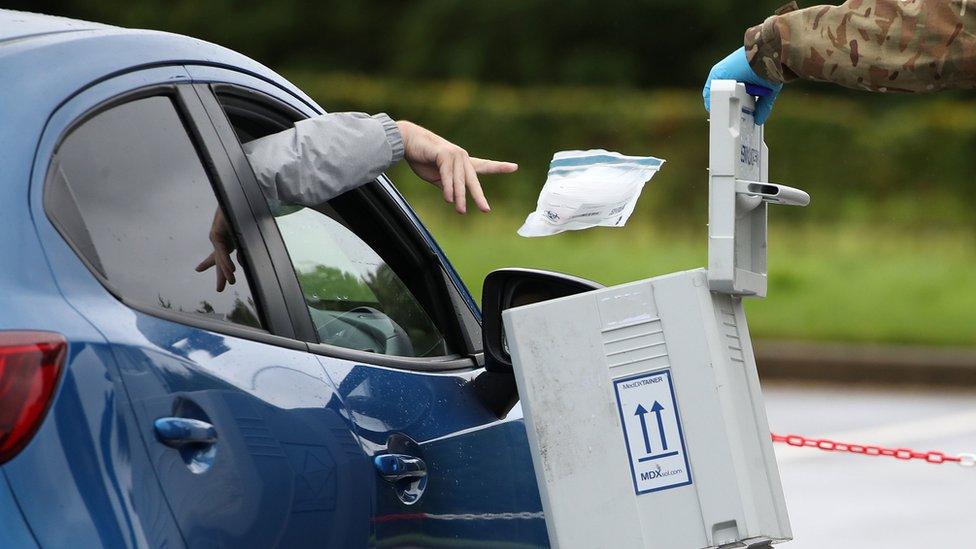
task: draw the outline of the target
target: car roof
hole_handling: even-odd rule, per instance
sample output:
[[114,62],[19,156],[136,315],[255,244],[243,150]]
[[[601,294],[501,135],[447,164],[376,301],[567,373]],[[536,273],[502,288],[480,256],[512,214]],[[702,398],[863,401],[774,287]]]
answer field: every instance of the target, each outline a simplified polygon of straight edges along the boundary
[[0,175],[0,214],[12,188],[20,186],[26,190],[28,176],[24,172],[34,154],[47,121],[58,107],[88,87],[111,77],[144,68],[186,65],[203,65],[222,68],[249,74],[283,90],[316,109],[321,110],[307,95],[269,68],[239,53],[218,45],[190,37],[159,31],[126,28],[19,11],[0,9],[0,75],[4,76],[0,90]]
[[[159,66],[169,64],[200,64],[223,67],[249,73],[285,89],[307,102],[311,102],[309,98],[271,69],[235,51],[195,38],[159,31],[119,27],[60,17],[13,10],[0,9],[0,74],[4,75],[4,90],[14,90],[26,84],[32,92],[71,93],[97,80],[142,66]],[[54,73],[57,78],[45,79],[45,75]]]
[[46,34],[97,29],[106,29],[111,27],[107,25],[60,17],[20,11],[6,10],[0,10],[0,45],[8,41]]

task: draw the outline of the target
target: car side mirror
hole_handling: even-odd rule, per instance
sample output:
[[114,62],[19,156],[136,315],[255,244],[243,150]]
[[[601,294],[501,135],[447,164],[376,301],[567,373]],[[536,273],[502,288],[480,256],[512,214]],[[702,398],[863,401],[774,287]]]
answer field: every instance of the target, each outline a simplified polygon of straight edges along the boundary
[[490,372],[511,373],[513,368],[504,333],[502,322],[502,312],[506,309],[550,300],[603,288],[601,284],[581,278],[559,273],[532,269],[507,268],[493,271],[487,275],[484,281],[482,297],[482,328],[486,370]]

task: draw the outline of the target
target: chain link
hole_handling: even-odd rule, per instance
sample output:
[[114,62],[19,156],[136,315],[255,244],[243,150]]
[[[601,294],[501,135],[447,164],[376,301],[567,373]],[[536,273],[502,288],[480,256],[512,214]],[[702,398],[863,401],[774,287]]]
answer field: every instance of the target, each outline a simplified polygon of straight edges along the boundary
[[921,452],[906,448],[886,448],[878,446],[839,442],[827,439],[817,439],[794,434],[784,435],[771,433],[772,442],[783,443],[796,447],[804,447],[815,448],[825,451],[845,452],[870,456],[885,456],[907,461],[915,459],[923,460],[929,463],[938,464],[952,462],[964,467],[976,467],[976,454],[969,454],[947,455],[943,452],[935,451]]

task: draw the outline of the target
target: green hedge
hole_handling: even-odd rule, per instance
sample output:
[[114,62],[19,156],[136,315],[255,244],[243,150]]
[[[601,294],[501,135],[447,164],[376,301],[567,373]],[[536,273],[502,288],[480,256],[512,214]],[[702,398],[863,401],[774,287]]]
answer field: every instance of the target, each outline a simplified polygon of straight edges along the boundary
[[270,66],[288,66],[428,78],[459,78],[516,84],[543,83],[636,85],[691,85],[700,81],[714,63],[742,43],[743,31],[768,17],[784,0],[753,0],[747,3],[729,0],[507,0],[266,0],[6,0],[3,7],[70,16],[123,26],[164,30],[205,39],[242,52]]
[[[493,214],[456,216],[429,187],[400,166],[393,175],[476,294],[487,271],[513,265],[569,272],[610,284],[705,265],[707,125],[697,90],[626,91],[585,88],[508,88],[460,82],[424,82],[377,79],[345,74],[289,72],[288,76],[330,110],[383,111],[427,125],[478,154],[514,160],[522,164],[518,175],[485,180]],[[749,303],[750,324],[755,337],[972,345],[976,288],[967,277],[976,253],[974,235],[976,111],[958,97],[913,98],[812,96],[791,88],[780,100],[768,128],[773,179],[810,190],[815,200],[808,209],[771,209],[770,298]],[[574,232],[543,239],[518,238],[514,232],[533,205],[554,150],[600,146],[632,154],[654,154],[669,161],[645,190],[634,219],[626,228]]]
[[[707,155],[707,122],[698,90],[670,89],[643,91],[573,87],[505,87],[461,81],[432,82],[375,78],[347,74],[285,71],[286,75],[328,110],[386,111],[395,117],[417,121],[467,148],[473,154],[518,162],[521,168],[517,175],[487,181],[489,200],[521,212],[530,210],[544,180],[551,153],[562,149],[605,148],[629,154],[659,156],[668,162],[644,192],[635,219],[697,228],[704,222]],[[782,95],[767,129],[767,142],[771,149],[771,179],[811,191],[814,203],[804,211],[790,211],[788,218],[797,223],[840,221],[906,227],[955,228],[976,226],[976,112],[971,102],[955,97],[819,96],[799,91]],[[401,166],[393,174],[411,200],[420,203],[438,199]]]

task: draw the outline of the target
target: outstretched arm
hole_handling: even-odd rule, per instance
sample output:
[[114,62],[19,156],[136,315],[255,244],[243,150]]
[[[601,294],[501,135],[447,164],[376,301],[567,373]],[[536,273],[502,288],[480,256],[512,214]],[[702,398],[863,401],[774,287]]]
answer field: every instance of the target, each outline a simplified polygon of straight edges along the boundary
[[249,142],[243,147],[266,197],[288,203],[314,207],[342,193],[370,182],[404,157],[418,176],[442,189],[445,200],[453,204],[459,213],[465,213],[467,194],[483,212],[490,209],[478,179],[479,174],[511,173],[517,170],[517,164],[472,158],[464,149],[417,125],[406,121],[394,122],[387,114],[369,115],[362,113],[331,113],[296,122],[293,128]]
[[266,197],[284,202],[309,206],[316,206],[346,191],[372,181],[390,166],[401,159],[404,153],[402,137],[396,123],[385,114],[370,116],[364,113],[331,113],[296,122],[293,128],[245,143],[244,150]]
[[797,78],[833,82],[851,88],[882,92],[922,92],[976,87],[976,2],[968,7],[968,0],[849,0],[840,6],[823,5],[799,10],[793,2],[745,33],[745,51],[751,67],[761,77],[775,83],[788,82]]

